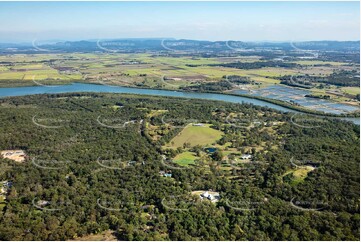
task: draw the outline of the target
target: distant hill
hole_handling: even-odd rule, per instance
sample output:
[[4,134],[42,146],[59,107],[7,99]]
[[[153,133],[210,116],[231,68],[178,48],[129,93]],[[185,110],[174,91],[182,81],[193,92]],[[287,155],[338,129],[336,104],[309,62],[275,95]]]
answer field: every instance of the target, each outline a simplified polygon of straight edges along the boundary
[[96,40],[68,41],[45,44],[35,41],[30,44],[0,44],[0,52],[5,53],[24,52],[28,53],[49,52],[93,52],[97,51],[102,52],[144,52],[148,51],[183,52],[209,53],[228,52],[235,52],[240,51],[244,52],[267,51],[291,51],[296,52],[319,51],[339,51],[358,52],[360,49],[360,41],[318,41],[296,42],[253,42],[231,41],[208,41],[190,40],[182,39],[178,40],[174,39],[162,39],[158,38],[142,39],[130,39]]

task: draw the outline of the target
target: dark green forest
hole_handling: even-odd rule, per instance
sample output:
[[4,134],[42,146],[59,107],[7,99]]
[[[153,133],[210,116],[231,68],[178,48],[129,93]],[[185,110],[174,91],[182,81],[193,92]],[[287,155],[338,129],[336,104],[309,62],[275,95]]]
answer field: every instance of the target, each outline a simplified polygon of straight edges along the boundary
[[[72,94],[48,94],[0,99],[0,150],[23,149],[28,156],[23,164],[0,157],[0,181],[11,181],[12,183],[0,212],[0,240],[68,240],[91,234],[96,234],[109,229],[115,231],[118,240],[360,240],[360,221],[359,126],[343,121],[327,118],[317,118],[305,115],[297,119],[320,124],[313,127],[294,124],[293,113],[283,113],[270,109],[247,104],[232,104],[223,102],[117,94],[97,94],[76,93]],[[256,161],[239,167],[230,166],[229,170],[221,169],[220,154],[214,154],[205,166],[201,161],[187,167],[173,166],[171,178],[159,176],[160,171],[169,169],[161,158],[165,154],[161,147],[180,132],[181,128],[175,128],[161,134],[157,141],[149,135],[147,124],[162,125],[161,116],[149,116],[150,110],[168,110],[167,117],[179,120],[181,125],[192,119],[211,124],[214,129],[220,130],[225,134],[218,142],[222,144],[228,142],[235,148],[242,150],[245,146],[264,147],[260,150],[251,149]],[[296,182],[285,172],[301,164],[313,164],[316,168],[302,181]],[[191,191],[211,189],[220,193],[220,202],[200,201],[199,197],[191,196]],[[244,124],[256,119],[262,124],[247,128],[243,125],[234,125],[226,119],[230,113],[242,114]],[[195,150],[204,148],[194,146]]]

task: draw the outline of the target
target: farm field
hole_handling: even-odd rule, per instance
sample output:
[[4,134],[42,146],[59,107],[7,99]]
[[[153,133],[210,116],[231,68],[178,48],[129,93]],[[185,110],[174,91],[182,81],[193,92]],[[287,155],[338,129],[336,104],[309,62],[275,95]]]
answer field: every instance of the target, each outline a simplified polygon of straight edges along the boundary
[[296,61],[295,63],[302,65],[328,65],[337,66],[348,65],[348,63],[340,62],[330,61],[326,61],[310,60],[304,60],[300,61]]
[[[239,61],[246,63],[251,63],[255,61],[262,61],[257,57],[253,56],[247,57],[201,58],[189,56],[181,57],[173,57],[155,56],[151,54],[142,53],[136,54],[96,54],[73,53],[69,54],[48,54],[26,55],[20,54],[5,56],[0,56],[0,62],[13,63],[10,65],[0,64],[0,85],[9,85],[9,80],[13,81],[13,85],[37,85],[32,81],[33,75],[38,80],[42,80],[47,85],[79,81],[93,83],[97,82],[98,77],[106,78],[109,80],[118,80],[126,75],[129,79],[128,84],[120,82],[117,85],[130,85],[141,84],[151,87],[174,89],[181,86],[187,86],[193,79],[188,77],[198,76],[203,81],[211,81],[220,80],[223,76],[230,75],[236,75],[248,77],[255,81],[260,82],[264,85],[279,83],[278,77],[283,75],[306,74],[327,74],[332,73],[332,68],[340,68],[345,63],[335,62],[309,61],[298,61],[294,62],[305,66],[305,68],[298,69],[274,67],[246,70],[216,66],[207,66],[209,65],[229,63]],[[178,77],[186,81],[171,84],[174,86],[164,84],[161,80],[161,76],[174,77]],[[310,66],[322,64],[330,66]]]
[[360,88],[358,87],[343,87],[340,89],[346,93],[353,95],[361,94],[360,93]]
[[[190,55],[178,56],[170,56],[151,53],[78,53],[48,54],[33,54],[29,55],[19,54],[0,56],[0,87],[35,86],[61,85],[79,82],[115,86],[124,86],[146,88],[193,91],[197,90],[208,91],[210,87],[201,88],[205,85],[214,85],[216,92],[222,92],[226,93],[243,89],[250,92],[280,84],[283,77],[308,75],[314,77],[325,77],[339,71],[356,71],[358,66],[353,66],[344,62],[313,60],[305,60],[283,61],[287,64],[298,64],[289,68],[277,66],[245,69],[221,66],[228,63],[262,63],[266,61],[258,56],[210,57],[202,57]],[[332,102],[343,103],[359,106],[355,96],[360,92],[358,87],[343,87],[339,89],[349,96],[346,97],[325,93],[330,90],[334,90],[336,86],[328,85],[321,89],[313,87],[312,92],[330,96]],[[237,85],[231,84],[227,78],[229,76],[237,76],[241,78],[246,78],[252,83]],[[217,86],[228,81],[229,87]]]

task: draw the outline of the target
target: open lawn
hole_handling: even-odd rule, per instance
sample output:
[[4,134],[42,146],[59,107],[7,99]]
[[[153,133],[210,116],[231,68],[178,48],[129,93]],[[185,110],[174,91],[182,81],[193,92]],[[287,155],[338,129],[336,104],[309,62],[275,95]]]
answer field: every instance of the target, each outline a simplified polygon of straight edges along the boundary
[[216,130],[212,128],[210,128],[211,124],[204,124],[204,126],[193,126],[193,124],[189,124],[175,137],[172,139],[170,143],[166,145],[166,147],[171,148],[183,147],[184,142],[185,143],[190,143],[191,146],[199,145],[203,146],[210,145],[220,139],[224,133],[218,130]]
[[184,166],[186,166],[190,164],[194,164],[194,160],[198,158],[193,152],[184,152],[178,155],[172,160],[179,165]]

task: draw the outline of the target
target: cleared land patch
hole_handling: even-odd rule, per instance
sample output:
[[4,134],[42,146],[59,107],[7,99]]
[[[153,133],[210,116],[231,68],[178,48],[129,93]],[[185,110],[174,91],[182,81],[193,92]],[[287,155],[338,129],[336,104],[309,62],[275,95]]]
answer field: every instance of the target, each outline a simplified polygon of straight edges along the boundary
[[97,234],[92,234],[81,237],[77,237],[76,240],[81,241],[115,241],[117,240],[116,235],[115,237],[116,232],[111,230],[107,230]]
[[24,162],[26,157],[26,155],[24,151],[22,150],[4,150],[0,152],[0,155],[1,157],[13,160],[17,162]]
[[290,183],[293,185],[295,185],[303,181],[308,175],[308,173],[316,169],[312,166],[301,166],[297,168],[287,172],[283,174],[282,178],[285,180],[288,180],[284,178],[288,177],[290,179]]
[[194,160],[198,158],[193,152],[188,152],[188,151],[177,155],[172,161],[182,166],[186,166],[192,164],[194,164]]
[[168,148],[174,148],[183,147],[183,143],[188,143],[192,146],[199,145],[203,146],[210,145],[220,139],[224,133],[218,130],[212,129],[210,124],[205,124],[202,126],[194,126],[194,124],[188,124],[177,136],[172,139],[170,143],[165,146]]

